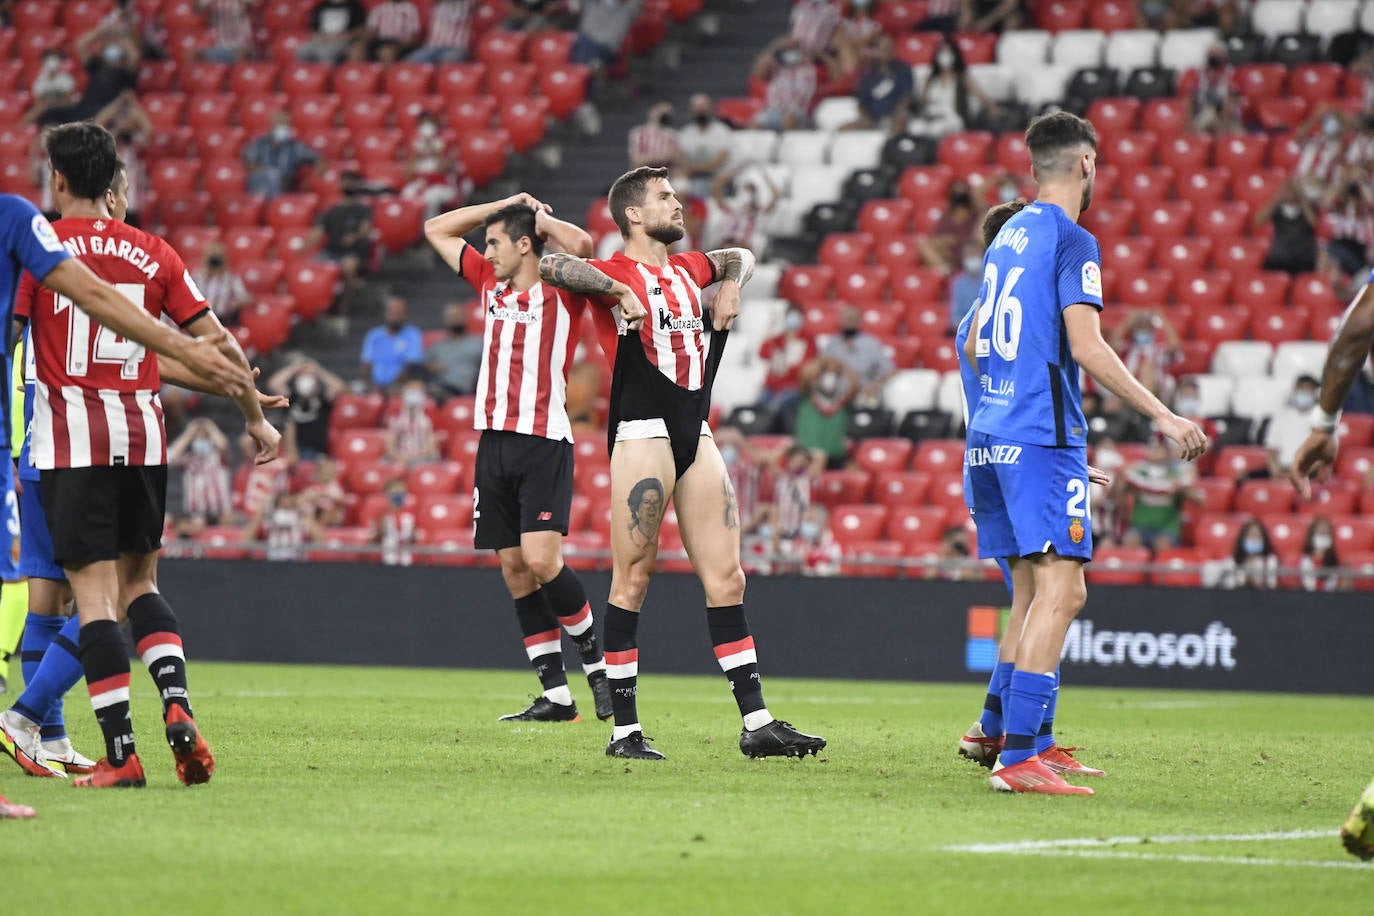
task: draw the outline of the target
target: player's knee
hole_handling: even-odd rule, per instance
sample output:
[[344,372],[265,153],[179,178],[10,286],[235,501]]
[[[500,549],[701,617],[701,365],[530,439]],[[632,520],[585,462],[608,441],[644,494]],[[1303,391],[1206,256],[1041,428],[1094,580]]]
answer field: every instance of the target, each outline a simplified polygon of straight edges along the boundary
[[157,591],[155,583],[150,579],[137,579],[121,584],[119,594],[119,605],[122,612],[127,613],[128,608],[134,601],[143,596]]
[[651,564],[635,564],[622,575],[618,576],[613,589],[619,598],[616,602],[620,607],[639,608],[647,596],[650,581],[652,568]]
[[725,569],[715,574],[708,575],[703,583],[703,587],[708,599],[708,603],[713,606],[724,606],[743,603],[746,581],[742,567],[735,563],[733,569]]
[[541,584],[552,581],[561,571],[563,567],[563,561],[558,552],[551,552],[546,555],[527,557],[528,567],[534,577]]

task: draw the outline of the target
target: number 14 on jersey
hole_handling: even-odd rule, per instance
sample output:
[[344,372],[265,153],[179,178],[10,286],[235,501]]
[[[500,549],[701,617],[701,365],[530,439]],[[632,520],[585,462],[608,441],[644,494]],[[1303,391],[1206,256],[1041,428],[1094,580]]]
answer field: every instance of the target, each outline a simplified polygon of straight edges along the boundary
[[[68,344],[66,356],[66,371],[71,378],[87,377],[91,363],[121,365],[120,378],[132,380],[139,377],[141,363],[146,355],[146,349],[140,344],[120,337],[108,328],[97,324],[92,341],[92,319],[66,297],[59,295],[55,297],[54,315],[59,316],[66,312],[68,319]],[[144,305],[145,289],[142,284],[117,283],[115,289],[141,309]]]

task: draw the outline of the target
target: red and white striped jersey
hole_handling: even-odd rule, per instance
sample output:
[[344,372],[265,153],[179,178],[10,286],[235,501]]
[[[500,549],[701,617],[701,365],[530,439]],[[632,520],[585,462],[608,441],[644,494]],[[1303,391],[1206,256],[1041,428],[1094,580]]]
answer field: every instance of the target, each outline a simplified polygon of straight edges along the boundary
[[472,3],[468,0],[449,0],[445,2],[441,1],[432,9],[426,47],[457,48],[466,50],[469,44],[472,13]]
[[421,22],[419,12],[415,5],[407,0],[389,0],[373,8],[368,16],[367,26],[377,40],[386,41],[413,42],[421,33]]
[[[613,279],[624,283],[634,289],[646,306],[648,314],[640,329],[645,354],[663,375],[685,390],[699,390],[704,382],[707,351],[702,290],[716,280],[714,263],[700,251],[669,255],[667,266],[658,269],[618,253],[608,259],[589,262]],[[602,347],[611,363],[615,362],[617,328],[617,313],[611,307],[616,303],[611,298],[592,298],[592,316]]]
[[555,440],[574,441],[566,407],[567,381],[578,339],[587,298],[541,282],[522,292],[511,288],[508,281],[497,281],[492,265],[471,245],[463,246],[461,275],[477,290],[485,313],[483,354],[475,391],[474,427],[532,435]]
[[[16,300],[15,315],[30,320],[37,372],[31,448],[34,466],[40,470],[97,466],[154,466],[168,463],[157,356],[96,323],[70,301],[39,285],[26,273]],[[113,219],[62,219],[53,224],[66,249],[96,274],[156,318],[165,313],[183,327],[209,312],[209,307],[179,255],[163,240]]]

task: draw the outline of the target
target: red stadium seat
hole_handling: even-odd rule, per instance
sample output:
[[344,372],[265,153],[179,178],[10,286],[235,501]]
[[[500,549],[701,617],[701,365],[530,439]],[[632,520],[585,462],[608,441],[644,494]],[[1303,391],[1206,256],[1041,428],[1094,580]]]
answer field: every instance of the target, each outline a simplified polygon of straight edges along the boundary
[[959,367],[959,356],[951,339],[932,339],[923,340],[920,352],[920,367],[931,369],[941,372],[956,371]]
[[1268,146],[1268,139],[1261,135],[1247,134],[1228,134],[1218,139],[1215,149],[1215,165],[1228,169],[1235,181],[1241,181],[1248,174],[1260,169]]
[[149,168],[149,175],[153,188],[160,194],[174,195],[195,190],[198,184],[199,164],[195,160],[179,159],[162,159]]
[[373,206],[373,221],[381,243],[388,251],[395,252],[406,250],[420,241],[424,218],[424,201],[405,198],[388,197],[375,200]]
[[435,80],[435,65],[418,63],[395,63],[383,68],[381,93],[398,101],[428,96],[433,89]]
[[1240,481],[1234,500],[1234,512],[1256,515],[1291,511],[1295,500],[1295,490],[1288,480],[1257,480]]
[[420,499],[426,496],[448,496],[459,494],[459,488],[463,475],[463,467],[459,463],[446,461],[418,465],[411,467],[406,476],[407,491]]
[[197,543],[196,554],[204,559],[245,559],[248,555],[248,550],[243,545],[248,538],[243,528],[227,526],[209,526],[194,534],[192,539]]
[[1157,552],[1154,559],[1155,565],[1165,568],[1151,574],[1150,580],[1152,585],[1166,587],[1196,588],[1202,584],[1200,565],[1207,559],[1198,551],[1184,548],[1167,550]]
[[283,308],[278,304],[262,298],[240,311],[238,319],[240,325],[248,331],[255,350],[260,353],[268,353],[284,345],[289,337],[291,322],[291,312],[289,308]]
[[386,434],[383,430],[367,429],[352,429],[343,431],[337,438],[337,447],[331,449],[336,457],[351,464],[361,461],[380,461],[386,452]]
[[282,69],[279,77],[281,91],[295,98],[327,94],[331,67],[325,64],[297,62]]
[[888,2],[878,5],[873,14],[885,32],[892,36],[903,35],[914,30],[925,18],[928,11],[923,0],[890,0]]
[[1158,151],[1159,164],[1171,166],[1181,175],[1206,168],[1210,162],[1212,153],[1213,139],[1210,135],[1200,134],[1185,134],[1161,141]]
[[1176,190],[1179,197],[1190,201],[1200,208],[1217,203],[1225,199],[1231,182],[1231,175],[1228,169],[1221,167],[1214,167],[1185,173],[1180,176],[1181,180]]
[[937,161],[952,168],[956,174],[962,174],[970,167],[991,162],[991,154],[995,140],[993,134],[983,131],[968,131],[948,134],[941,138],[938,149]]
[[878,244],[875,253],[875,259],[878,265],[885,267],[889,271],[890,277],[889,284],[894,295],[899,298],[906,298],[901,291],[904,275],[910,271],[919,269],[911,266],[919,262],[918,237],[911,235],[896,235],[885,238]]
[[1207,261],[1210,254],[1211,247],[1210,240],[1184,237],[1175,239],[1163,238],[1156,243],[1154,263],[1157,268],[1176,272],[1201,270]]
[[1195,533],[1195,545],[1198,551],[1208,558],[1217,559],[1231,555],[1234,549],[1236,538],[1248,517],[1241,514],[1209,515],[1200,516]]
[[827,506],[833,507],[844,504],[857,504],[865,502],[869,497],[871,482],[871,473],[860,469],[826,471],[822,473],[815,487],[816,500]]
[[1129,201],[1095,201],[1092,207],[1081,218],[1079,223],[1102,239],[1114,239],[1126,237],[1131,235],[1136,216],[1136,205]]
[[180,125],[185,119],[186,96],[180,92],[168,92],[166,93],[146,94],[140,101],[154,129],[160,130]]
[[947,303],[937,302],[923,302],[917,301],[906,305],[904,319],[909,336],[923,339],[942,338],[948,333],[950,322],[950,310]]
[[716,101],[715,108],[717,117],[728,124],[738,128],[746,128],[752,125],[760,112],[764,109],[765,104],[763,99],[750,96],[721,98]]
[[[1289,565],[1301,554],[1307,528],[1311,522],[1311,517],[1298,514],[1292,514],[1286,510],[1278,513],[1272,512],[1262,515],[1261,522],[1268,533],[1274,550],[1284,565]],[[1290,483],[1286,488],[1291,496],[1292,488]]]
[[528,96],[536,84],[537,73],[534,65],[521,63],[507,63],[496,65],[489,65],[486,82],[486,90],[490,95],[498,100],[498,104],[505,103],[517,98]]
[[585,65],[567,64],[546,69],[540,66],[539,92],[548,102],[550,115],[557,120],[567,119],[585,102],[590,71]]
[[1270,140],[1265,163],[1270,168],[1283,170],[1286,174],[1292,172],[1301,156],[1302,147],[1297,138],[1296,134],[1290,133],[1285,134],[1281,133],[1273,136]]
[[1288,73],[1287,67],[1282,64],[1272,64],[1265,63],[1243,65],[1236,70],[1241,93],[1252,102],[1257,100],[1281,95]]
[[313,257],[322,245],[322,240],[316,237],[313,227],[299,227],[291,229],[279,230],[275,232],[277,255],[287,262],[308,260]]
[[452,128],[463,130],[484,130],[490,126],[496,109],[496,101],[488,97],[457,100],[447,112],[447,121]]
[[[1117,193],[1120,198],[1133,202],[1138,208],[1150,205],[1155,201],[1163,198],[1165,189],[1174,187],[1175,173],[1171,168],[1143,165],[1127,167],[1125,176],[1117,183]],[[1098,203],[1094,200],[1094,210]]]
[[1184,340],[1179,345],[1180,355],[1178,360],[1172,368],[1176,375],[1204,374],[1209,372],[1215,345],[1208,341]]
[[333,92],[345,101],[361,95],[373,95],[380,91],[384,67],[381,63],[345,63],[335,68],[330,81]]
[[459,145],[459,155],[468,176],[477,187],[482,187],[501,175],[505,171],[506,159],[507,135],[502,131],[476,131],[463,136]]
[[905,545],[938,543],[942,537],[946,523],[946,512],[942,508],[926,505],[913,505],[909,503],[905,505],[894,505],[890,507],[887,523],[887,537]]
[[900,438],[874,438],[862,440],[856,445],[853,457],[856,465],[876,475],[883,472],[906,471],[913,448],[912,444],[909,440]]
[[887,519],[887,507],[882,505],[842,504],[834,506],[831,510],[829,520],[829,528],[836,540],[843,545],[861,541],[871,542],[879,539],[884,529]]
[[[136,88],[139,93],[166,92],[175,90],[178,84],[178,64],[172,60],[144,61],[140,64]],[[27,71],[36,59],[25,59],[17,62],[23,71]],[[13,35],[13,29],[0,29],[0,36]],[[12,53],[15,49],[6,47],[6,53]]]
[[360,95],[350,99],[344,104],[342,120],[345,127],[357,134],[378,130],[384,125],[394,102],[385,96],[377,95]]
[[449,530],[465,525],[471,521],[473,513],[472,498],[467,496],[435,494],[431,493],[417,498],[416,524],[418,528],[432,532],[439,530]]
[[224,229],[222,236],[229,262],[234,266],[267,259],[274,240],[274,233],[272,229],[260,226],[244,226]]
[[1332,519],[1336,545],[1339,554],[1343,555],[1348,552],[1362,552],[1374,550],[1374,519],[1358,516],[1349,515],[1345,517],[1337,517]]
[[1137,28],[1137,12],[1134,4],[1128,0],[1100,0],[1089,5],[1089,16],[1088,27],[1099,31],[1110,32]]
[[1218,309],[1215,302],[1199,304],[1194,303],[1200,314],[1193,327],[1193,339],[1208,341],[1214,344],[1228,341],[1245,339],[1249,319],[1249,311],[1245,306],[1236,305],[1223,309]]
[[1253,106],[1253,116],[1263,130],[1270,132],[1295,129],[1308,115],[1310,104],[1306,99],[1299,96],[1285,96],[1259,99]]
[[240,162],[241,152],[247,141],[246,133],[241,127],[219,124],[195,131],[194,140],[197,156],[202,160],[208,160],[218,163],[227,161]]
[[1253,172],[1238,174],[1232,184],[1231,193],[1234,200],[1238,202],[1245,202],[1254,210],[1264,206],[1275,196],[1278,190],[1289,178],[1288,173],[1277,169],[1262,169]]
[[1089,106],[1087,116],[1101,135],[1110,137],[1135,130],[1141,107],[1140,100],[1130,97],[1096,98]]
[[374,129],[355,137],[353,148],[355,157],[360,163],[383,161],[395,161],[403,150],[402,136],[397,129]]
[[918,443],[912,462],[912,469],[938,475],[961,472],[964,454],[964,440],[926,440]]
[[523,32],[495,30],[484,35],[477,41],[473,56],[478,61],[488,66],[521,62],[525,46],[526,37]]
[[896,274],[890,281],[893,297],[907,303],[925,303],[942,300],[945,295],[945,275],[936,268],[926,268],[914,267]]
[[1288,75],[1287,95],[1299,97],[1314,106],[1331,104],[1337,101],[1346,70],[1338,64],[1332,63],[1315,63],[1295,66]]
[[1100,156],[1104,163],[1113,165],[1119,169],[1128,170],[1147,167],[1153,165],[1156,157],[1157,140],[1154,132],[1144,131],[1135,131],[1108,137],[1100,146]]
[[499,116],[500,127],[504,129],[509,137],[513,149],[519,153],[525,153],[543,140],[547,129],[548,119],[548,104],[544,99],[536,97],[523,97],[511,100],[500,109]]
[[898,183],[898,195],[918,206],[929,204],[933,201],[944,201],[947,197],[948,188],[954,176],[954,171],[949,165],[935,165],[931,166],[909,166],[903,172]]
[[1374,445],[1374,416],[1360,413],[1347,412],[1342,415],[1340,427],[1340,441],[1343,447],[1365,447]]
[[238,115],[239,123],[251,141],[271,129],[276,113],[286,109],[288,104],[288,97],[281,93],[265,93],[240,96],[238,107]]
[[1177,98],[1159,98],[1146,101],[1141,111],[1141,125],[1144,130],[1152,132],[1164,140],[1179,136],[1189,129],[1190,119],[1187,99]]
[[[895,470],[877,473],[874,483],[872,496],[873,500],[894,510],[904,507],[920,506],[930,485],[930,476],[922,472]],[[889,517],[889,527],[891,527],[892,513]]]
[[158,199],[156,209],[161,220],[169,229],[193,225],[203,225],[206,214],[211,209],[211,198],[206,192],[197,191],[171,196],[164,196]]
[[229,90],[240,96],[249,94],[262,95],[269,94],[275,91],[280,67],[274,63],[266,61],[247,61],[234,64],[229,74],[228,81]]
[[1229,274],[1217,271],[1181,271],[1176,273],[1173,294],[1174,301],[1182,305],[1190,306],[1197,311],[1222,308],[1230,301],[1231,278]]
[[999,36],[993,32],[961,32],[954,36],[967,64],[989,64],[995,61],[997,41]]
[[275,229],[312,226],[320,201],[316,195],[308,193],[279,194],[267,202],[264,216],[267,224]]
[[873,249],[874,237],[863,233],[831,233],[822,243],[817,254],[817,259],[820,264],[826,265],[837,271],[842,271],[849,267],[862,265],[868,262]]
[[1290,306],[1280,306],[1262,311],[1254,310],[1251,326],[1251,335],[1253,339],[1276,344],[1283,342],[1310,339],[1310,315],[1306,308]]
[[541,72],[546,72],[563,66],[568,63],[571,48],[576,39],[576,32],[545,32],[538,35],[531,36],[525,48],[525,59],[536,66]]
[[246,169],[238,159],[217,159],[203,165],[202,178],[204,189],[214,197],[243,195],[246,190]]
[[1227,241],[1241,238],[1249,232],[1251,223],[1251,209],[1248,203],[1238,202],[1213,202],[1209,205],[1202,207],[1195,221],[1195,232],[1216,241]]
[[1365,447],[1363,448],[1342,448],[1339,453],[1335,464],[1334,473],[1338,478],[1356,481],[1366,480],[1370,471],[1374,466],[1374,448]]
[[312,130],[331,127],[335,122],[340,106],[340,101],[336,96],[322,95],[304,95],[292,99],[290,109],[291,119],[293,127],[300,130]]
[[[1106,547],[1095,549],[1093,555],[1093,563],[1087,567],[1088,579],[1093,585],[1145,585],[1147,576],[1144,568],[1151,560],[1151,551],[1145,547]],[[1122,567],[1138,567],[1133,569],[1126,569]]]
[[168,241],[183,259],[186,264],[194,269],[203,261],[203,250],[213,242],[221,241],[223,233],[219,227],[188,227],[179,228],[175,233],[169,234]]
[[57,27],[60,5],[50,0],[21,0],[14,7],[10,15],[10,25],[23,32],[34,31],[51,31]]
[[375,393],[358,394],[350,392],[343,392],[335,399],[330,416],[329,424],[330,430],[367,429],[378,427],[381,422],[385,401],[382,395]]
[[[236,195],[226,195],[213,197],[213,208],[215,221],[225,228],[258,227],[262,224],[265,202],[263,197],[240,192]],[[211,206],[207,198],[207,207]]]
[[846,271],[837,271],[834,285],[837,296],[849,301],[868,301],[886,298],[889,275],[887,268],[880,266],[852,267]]
[[1176,201],[1161,201],[1143,208],[1138,215],[1138,226],[1142,234],[1163,241],[1187,237],[1191,229],[1194,211],[1194,205],[1185,199]]
[[1291,304],[1306,306],[1316,315],[1344,305],[1338,300],[1330,283],[1323,275],[1313,273],[1296,276],[1291,292]]
[[1124,305],[1151,308],[1167,304],[1174,277],[1169,271],[1149,270],[1135,273],[1118,281],[1115,290],[1116,297]]
[[[1246,277],[1246,283],[1250,279],[1247,275],[1261,270],[1269,248],[1269,243],[1261,239],[1228,239],[1219,242],[1213,249],[1211,265],[1215,268],[1229,271],[1235,276]],[[1285,278],[1284,297],[1286,298],[1287,283]]]
[[278,292],[284,273],[284,264],[279,261],[251,261],[241,260],[237,266],[237,272],[250,293],[271,295]]
[[1155,240],[1143,237],[1136,237],[1116,240],[1105,244],[1103,260],[1110,273],[1120,276],[1126,276],[1149,268],[1153,261]]
[[1001,135],[997,141],[995,151],[995,163],[1014,175],[1021,176],[1028,175],[1030,168],[1029,153],[1022,134],[1011,132]]
[[878,238],[889,238],[902,235],[906,232],[910,224],[913,206],[910,201],[902,198],[868,200],[860,210],[858,221],[858,230]]
[[899,59],[910,66],[932,65],[936,53],[943,40],[939,33],[927,31],[900,35],[896,40],[896,54]]
[[1228,513],[1232,511],[1237,485],[1234,480],[1222,477],[1201,477],[1195,481],[1194,487],[1202,496],[1198,509],[1203,513]]
[[821,265],[809,265],[807,266],[790,266],[785,268],[780,279],[777,293],[780,297],[796,302],[827,295],[831,291],[833,282],[833,271],[828,267]]
[[337,264],[325,262],[301,261],[288,266],[286,276],[286,287],[289,294],[296,300],[298,313],[304,320],[312,320],[327,311],[333,302],[335,290],[339,277],[339,268]]
[[1087,18],[1087,3],[1083,0],[1048,0],[1050,1],[1037,4],[1036,20],[1040,28],[1050,32],[1080,29],[1085,26]]
[[485,65],[478,63],[442,64],[435,75],[435,91],[444,98],[446,104],[451,104],[457,99],[477,97],[481,94],[486,72]]
[[163,0],[161,11],[162,25],[173,35],[184,32],[196,33],[205,31],[206,25],[194,0]]
[[1268,459],[1266,450],[1261,446],[1230,445],[1222,448],[1217,456],[1214,474],[1235,479],[1244,478],[1256,472],[1262,472],[1268,469]]
[[229,64],[203,61],[180,75],[180,88],[185,92],[192,94],[217,94],[224,91],[228,80]]

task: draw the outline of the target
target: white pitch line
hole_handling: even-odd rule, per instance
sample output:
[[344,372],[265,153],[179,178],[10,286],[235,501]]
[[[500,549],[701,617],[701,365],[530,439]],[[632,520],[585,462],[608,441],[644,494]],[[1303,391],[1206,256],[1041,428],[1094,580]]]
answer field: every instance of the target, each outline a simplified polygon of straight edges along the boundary
[[1370,865],[1354,861],[1322,860],[1289,860],[1269,858],[1232,857],[1179,854],[1145,853],[1141,852],[1061,848],[1053,849],[1044,848],[1032,850],[1021,850],[1019,854],[1059,857],[1145,861],[1161,861],[1186,863],[1258,866],[1276,866],[1370,870]]
[[987,854],[1010,853],[1028,853],[1048,850],[1098,848],[1134,845],[1175,844],[1225,842],[1280,841],[1335,837],[1338,831],[1299,830],[1295,831],[1242,834],[1175,835],[1157,836],[1128,836],[1104,838],[1069,838],[1052,840],[1026,841],[992,844],[973,844],[944,847],[946,851]]

